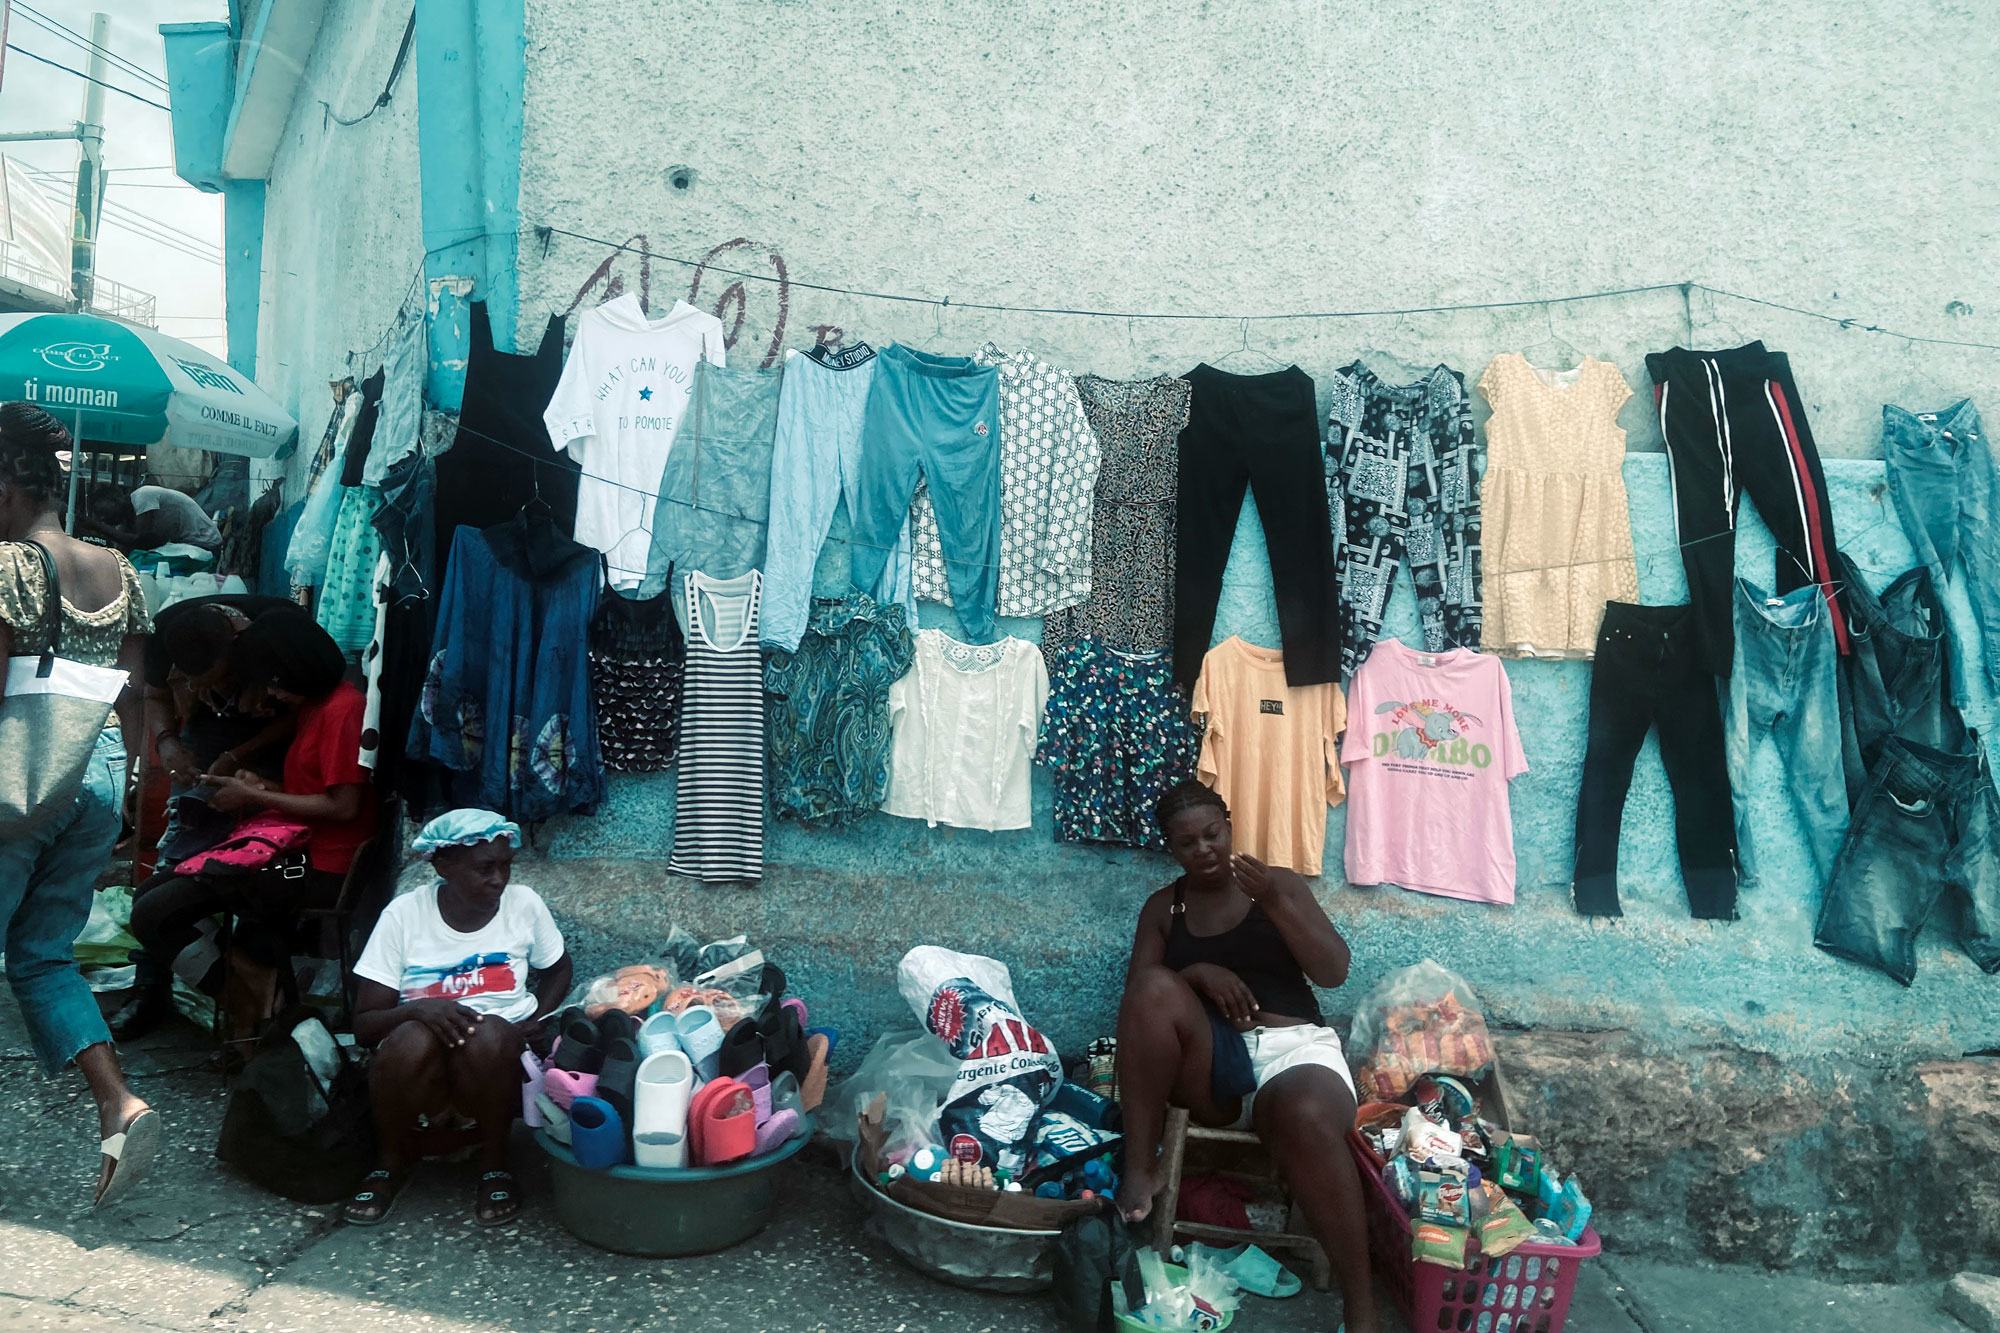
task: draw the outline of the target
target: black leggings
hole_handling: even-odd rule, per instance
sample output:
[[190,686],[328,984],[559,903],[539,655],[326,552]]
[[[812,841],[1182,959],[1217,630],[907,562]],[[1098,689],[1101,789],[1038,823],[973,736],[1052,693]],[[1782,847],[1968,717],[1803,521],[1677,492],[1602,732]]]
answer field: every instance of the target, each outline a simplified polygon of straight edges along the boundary
[[1287,681],[1295,687],[1338,681],[1341,647],[1333,545],[1327,505],[1313,380],[1297,367],[1262,375],[1236,375],[1202,364],[1183,377],[1193,386],[1188,424],[1180,436],[1173,666],[1177,684],[1193,687],[1212,636],[1225,567],[1234,538],[1246,485],[1252,489],[1269,554]]
[[344,876],[308,868],[298,878],[286,878],[282,871],[269,870],[246,876],[175,876],[154,881],[136,893],[129,930],[139,942],[143,985],[170,986],[174,961],[198,936],[201,922],[226,910],[239,914],[244,931],[238,938],[250,955],[270,965],[283,961],[298,911],[331,905],[337,900]]
[[1635,760],[1649,729],[1658,728],[1660,753],[1672,793],[1680,866],[1693,918],[1734,920],[1737,894],[1736,848],[1732,796],[1724,755],[1724,736],[1718,685],[1699,660],[1697,632],[1690,606],[1643,606],[1607,603],[1598,636],[1590,690],[1590,714],[1575,833],[1574,893],[1577,910],[1586,915],[1622,915],[1616,878],[1621,823]]
[[1748,493],[1777,542],[1775,592],[1780,595],[1809,583],[1819,584],[1829,601],[1838,649],[1843,656],[1851,649],[1844,610],[1836,595],[1835,536],[1823,470],[1786,357],[1755,342],[1732,350],[1695,352],[1680,348],[1646,356],[1673,481],[1677,527],[1703,663],[1718,678],[1730,675],[1733,652],[1734,527],[1740,493]]

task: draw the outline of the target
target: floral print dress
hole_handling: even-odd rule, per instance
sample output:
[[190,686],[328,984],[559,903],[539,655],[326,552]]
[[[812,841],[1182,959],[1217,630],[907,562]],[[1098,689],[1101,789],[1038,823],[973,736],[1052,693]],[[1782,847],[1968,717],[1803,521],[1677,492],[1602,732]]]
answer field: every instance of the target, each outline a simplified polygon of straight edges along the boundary
[[1038,761],[1053,770],[1056,839],[1163,849],[1164,841],[1153,818],[1153,805],[1163,792],[1195,773],[1199,744],[1183,701],[1175,688],[1167,653],[1123,654],[1092,638],[1083,638],[1061,652],[1053,669]]

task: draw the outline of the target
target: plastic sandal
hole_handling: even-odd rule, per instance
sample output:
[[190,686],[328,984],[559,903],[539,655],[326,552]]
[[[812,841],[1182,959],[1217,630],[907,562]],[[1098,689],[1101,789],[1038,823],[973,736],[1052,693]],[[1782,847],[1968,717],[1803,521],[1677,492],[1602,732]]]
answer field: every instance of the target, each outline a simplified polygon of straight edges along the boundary
[[[481,1177],[475,1197],[474,1222],[481,1227],[503,1226],[517,1219],[521,1210],[517,1181],[512,1172],[505,1170],[486,1171]],[[484,1206],[506,1204],[511,1206],[497,1215],[481,1214]]]
[[775,1149],[791,1139],[801,1130],[802,1122],[798,1113],[791,1110],[778,1111],[756,1127],[753,1149],[754,1154],[760,1156]]
[[693,1067],[685,1054],[677,1049],[669,1049],[647,1057],[637,1071],[633,1127],[636,1151],[639,1142],[651,1136],[668,1135],[683,1143],[687,1129],[688,1111],[695,1088]]
[[788,1109],[802,1116],[804,1112],[799,1081],[795,1076],[788,1072],[781,1072],[772,1078],[770,1088],[772,1114],[777,1115]]
[[578,1165],[590,1170],[603,1170],[626,1163],[630,1141],[626,1127],[616,1111],[606,1101],[593,1097],[581,1097],[570,1107],[571,1148]]
[[545,1090],[536,1097],[536,1107],[546,1132],[558,1142],[568,1146],[571,1142],[570,1118],[567,1110],[555,1103]]
[[[342,1206],[342,1221],[348,1225],[366,1227],[379,1225],[388,1219],[400,1196],[404,1182],[398,1182],[393,1173],[383,1168],[376,1168],[368,1173],[361,1183],[362,1187]],[[369,1216],[357,1216],[352,1210],[358,1205],[371,1205],[379,1200],[382,1204],[381,1211]]]
[[538,1101],[543,1091],[543,1066],[532,1051],[523,1050],[520,1057],[523,1070],[523,1076],[521,1089],[523,1122],[530,1128],[544,1128],[546,1122],[539,1108]]
[[610,1104],[622,1123],[629,1126],[633,1123],[634,1099],[637,1071],[641,1057],[637,1046],[631,1038],[617,1037],[607,1042],[603,1068],[598,1078],[595,1096]]
[[693,1065],[698,1077],[704,1080],[714,1079],[719,1072],[719,1056],[725,1035],[718,1017],[712,1007],[697,1004],[689,1007],[679,1014],[677,1028],[680,1045]]
[[679,1050],[681,1045],[678,1016],[668,1011],[661,1011],[648,1018],[640,1028],[637,1041],[642,1057],[649,1059],[653,1056],[667,1050]]
[[718,1063],[718,1071],[723,1077],[737,1078],[755,1066],[766,1062],[767,1056],[764,1038],[755,1023],[744,1021],[734,1026],[723,1040]]
[[756,1122],[760,1126],[773,1115],[772,1079],[771,1070],[768,1065],[760,1064],[744,1072],[737,1078],[751,1094]]
[[685,1134],[660,1131],[636,1133],[634,1137],[634,1158],[637,1165],[642,1167],[675,1169],[687,1166],[687,1144]]
[[747,1157],[755,1150],[756,1126],[753,1103],[748,1089],[735,1079],[724,1077],[704,1087],[690,1111],[694,1128],[695,1162],[696,1166],[718,1166]]
[[576,1073],[556,1065],[544,1071],[544,1092],[556,1106],[565,1110],[569,1109],[575,1101],[595,1095],[599,1076],[595,1073]]
[[163,1120],[152,1108],[145,1108],[126,1123],[123,1129],[101,1140],[99,1152],[113,1162],[111,1174],[94,1200],[94,1206],[102,1207],[113,1203],[131,1191],[148,1173],[163,1136]]
[[826,1035],[817,1032],[806,1040],[812,1056],[809,1071],[800,1081],[801,1103],[806,1111],[816,1110],[825,1097],[829,1075],[828,1058],[832,1043]]

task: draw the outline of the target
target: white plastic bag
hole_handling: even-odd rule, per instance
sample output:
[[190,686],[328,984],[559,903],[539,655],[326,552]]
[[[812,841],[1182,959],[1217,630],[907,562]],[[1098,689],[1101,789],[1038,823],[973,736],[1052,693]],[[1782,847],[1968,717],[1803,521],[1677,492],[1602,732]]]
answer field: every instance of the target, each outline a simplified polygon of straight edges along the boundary
[[994,959],[921,945],[907,953],[899,965],[899,989],[928,1029],[946,1043],[960,1063],[940,1118],[941,1141],[953,1158],[1019,1173],[1032,1155],[1036,1124],[1063,1077],[1059,1056],[1045,1037],[1026,1020],[1015,1001],[1007,968]]

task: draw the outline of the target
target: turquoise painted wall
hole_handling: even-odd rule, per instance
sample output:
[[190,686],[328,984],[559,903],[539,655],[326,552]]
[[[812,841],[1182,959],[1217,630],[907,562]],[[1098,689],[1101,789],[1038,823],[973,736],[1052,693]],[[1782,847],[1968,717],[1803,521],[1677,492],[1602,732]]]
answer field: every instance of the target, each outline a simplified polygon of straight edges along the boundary
[[[1649,739],[1627,805],[1622,856],[1625,916],[1615,922],[1578,918],[1569,899],[1573,820],[1587,725],[1588,663],[1508,662],[1530,770],[1512,788],[1520,886],[1514,907],[1462,904],[1388,888],[1355,889],[1340,882],[1343,812],[1331,817],[1321,898],[1355,945],[1354,979],[1327,1006],[1343,1015],[1384,972],[1431,955],[1472,980],[1498,1022],[1526,1027],[1627,1028],[1664,1049],[1723,1041],[1789,1058],[1890,1050],[1907,1059],[1987,1047],[2000,1027],[2000,979],[1985,977],[1933,928],[1924,941],[1917,984],[1907,992],[1883,975],[1824,955],[1809,943],[1816,895],[1782,797],[1783,773],[1759,771],[1755,812],[1769,848],[1767,886],[1745,900],[1737,923],[1689,920],[1671,841],[1669,793]],[[994,836],[876,815],[840,832],[774,825],[768,842],[769,877],[756,892],[703,890],[663,874],[672,821],[673,775],[617,779],[598,817],[564,821],[549,844],[555,858],[639,858],[615,869],[579,868],[569,891],[551,897],[586,966],[623,962],[668,921],[722,934],[743,928],[768,941],[806,995],[818,997],[860,1036],[910,1020],[893,991],[893,963],[908,946],[926,941],[995,954],[1013,967],[1024,1006],[1061,1042],[1083,1041],[1109,1025],[1138,902],[1173,871],[1162,855],[1054,844],[1047,784],[1038,770],[1036,827]],[[1881,463],[1829,461],[1827,468],[1841,543],[1879,586],[1911,564],[1910,551],[1888,500]],[[1626,466],[1644,600],[1664,603],[1684,597],[1663,455],[1632,455]],[[1247,504],[1227,571],[1216,635],[1278,643],[1262,532]],[[1738,570],[1767,580],[1772,566],[1770,539],[1747,504],[1738,540]],[[1391,629],[1413,632],[1413,603],[1404,585],[1392,610]],[[846,550],[832,543],[821,572],[836,586]],[[925,622],[950,624],[949,612],[925,606]],[[1968,610],[1954,589],[1950,609],[1963,622]],[[1974,709],[1974,721],[1992,716],[1990,698]]]

